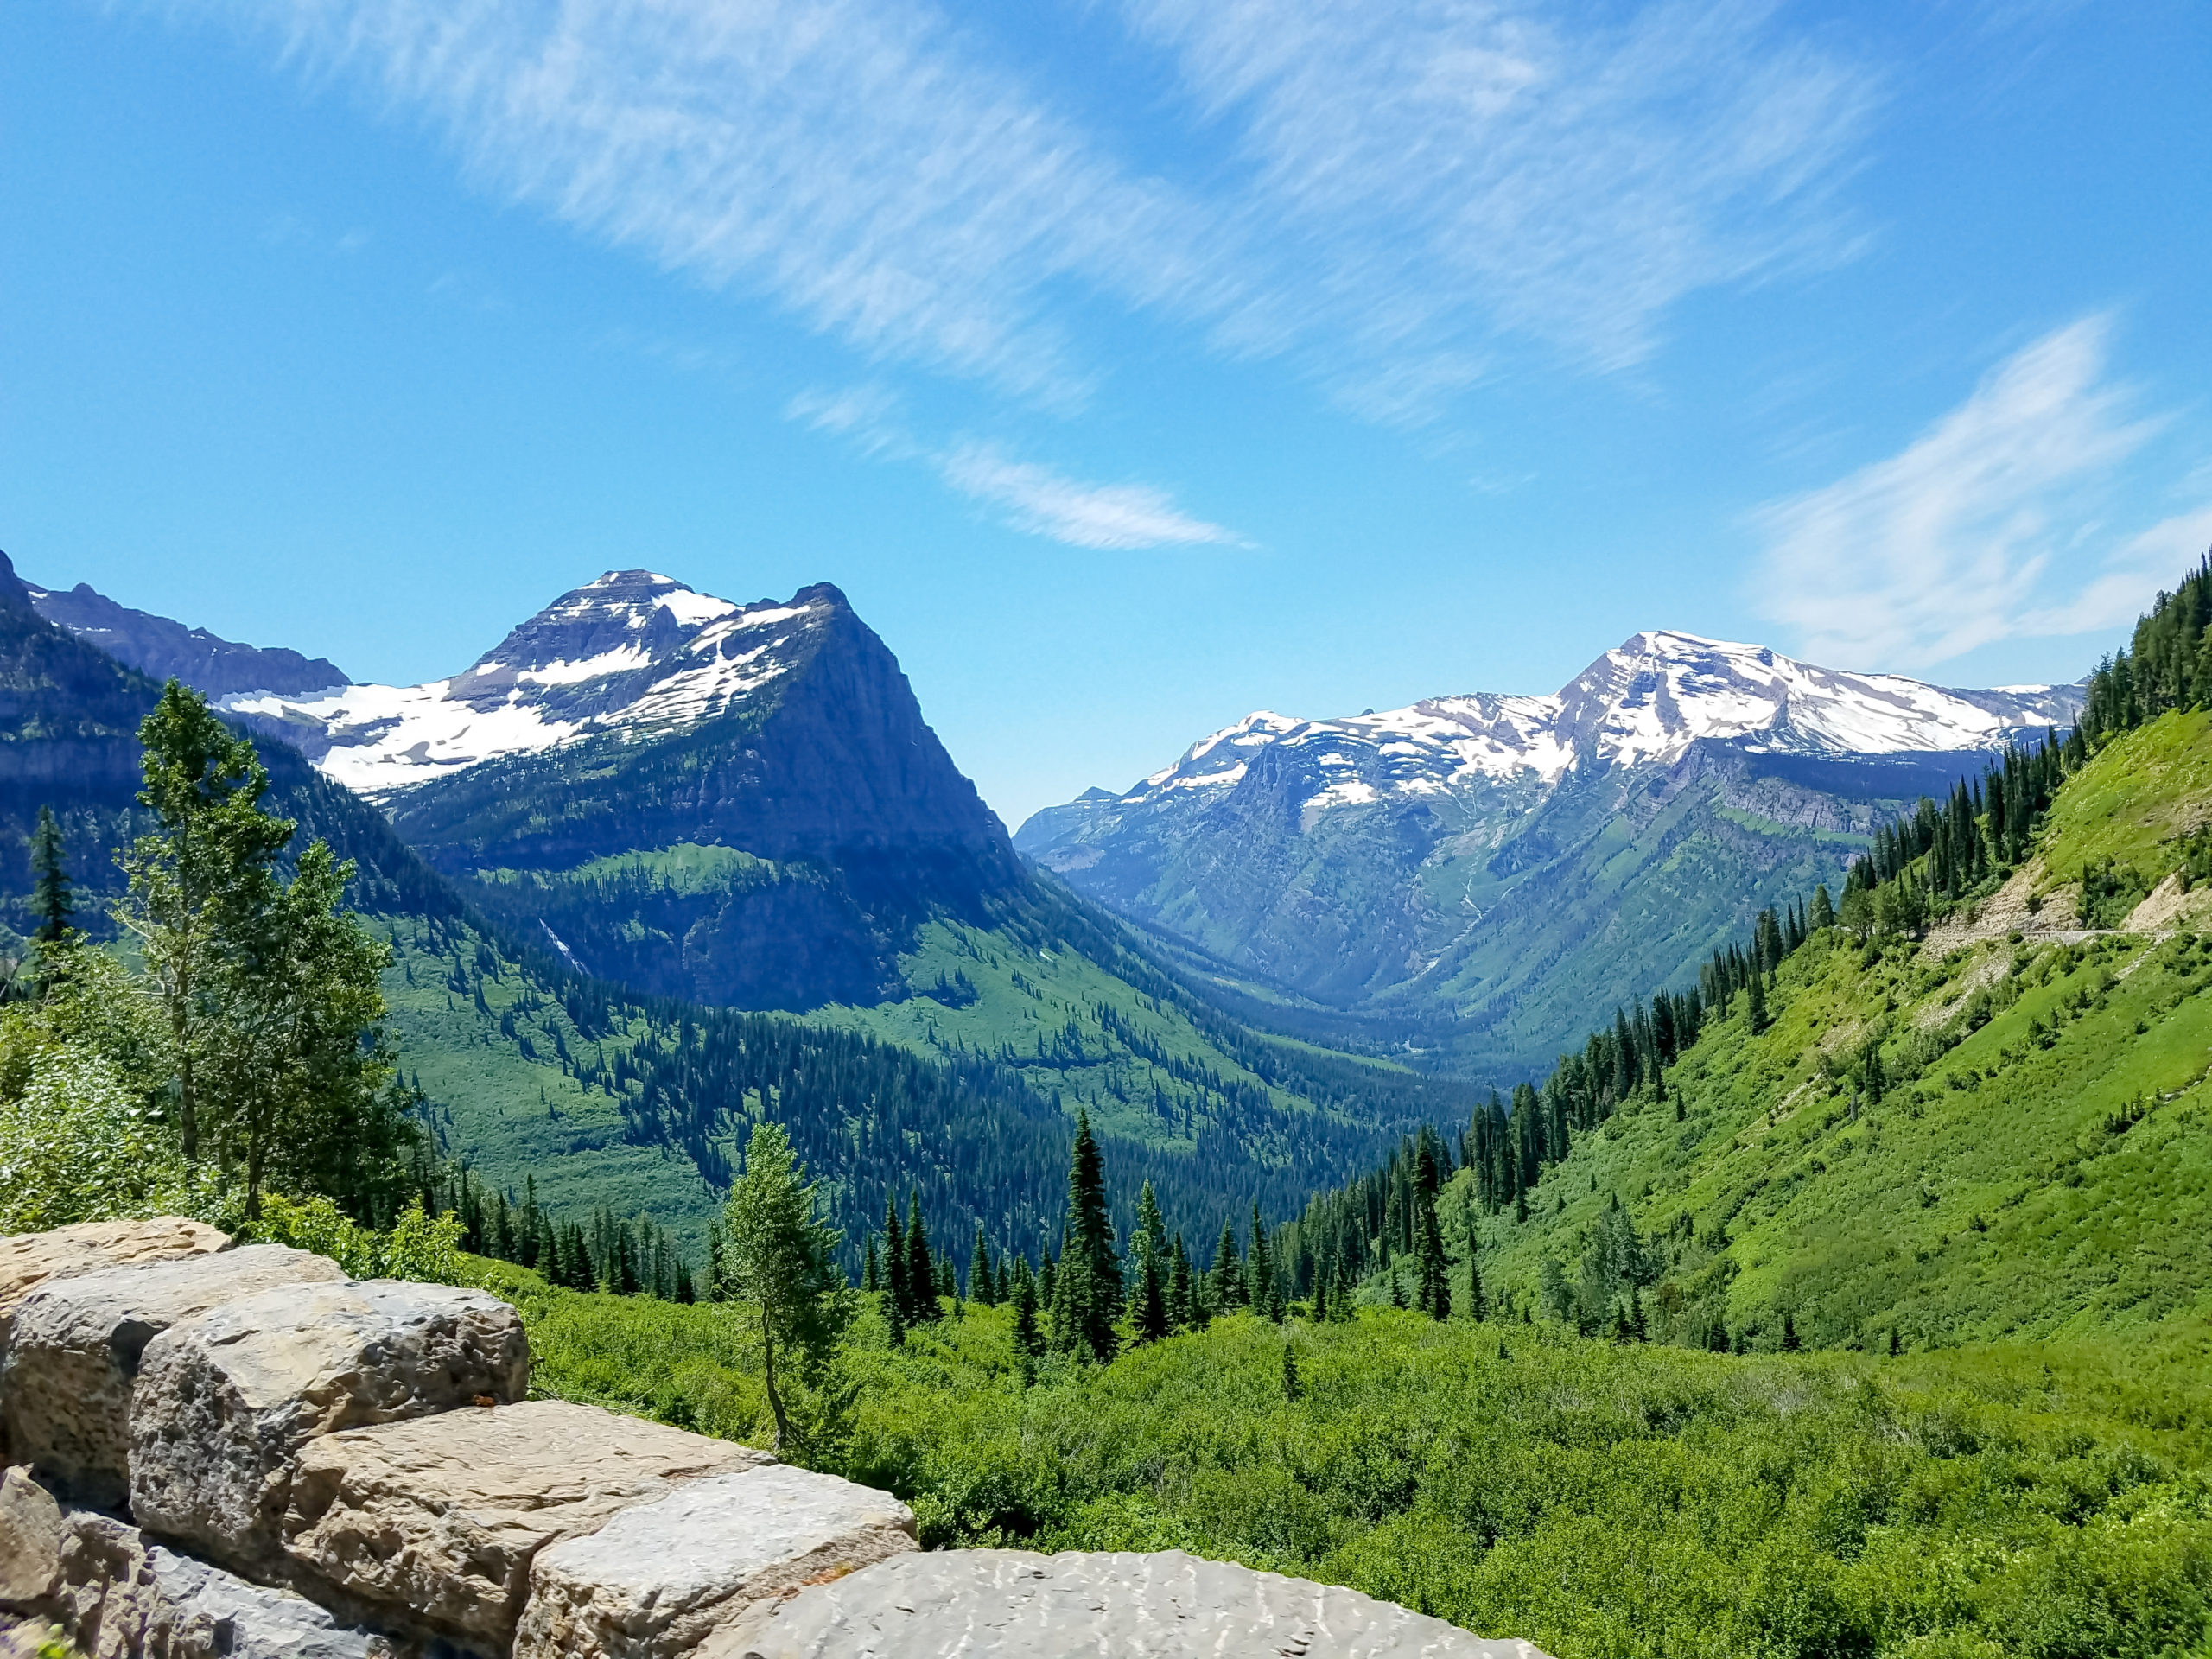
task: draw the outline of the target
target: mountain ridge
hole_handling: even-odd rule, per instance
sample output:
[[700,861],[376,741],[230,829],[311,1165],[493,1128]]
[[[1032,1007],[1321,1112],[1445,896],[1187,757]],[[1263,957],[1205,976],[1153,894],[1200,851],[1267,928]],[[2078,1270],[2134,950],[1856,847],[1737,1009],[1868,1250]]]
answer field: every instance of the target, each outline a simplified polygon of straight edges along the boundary
[[284,694],[319,691],[348,683],[347,677],[327,658],[311,658],[290,649],[254,646],[226,639],[207,630],[123,605],[81,582],[67,590],[41,588],[25,582],[24,589],[38,614],[159,683],[174,677],[213,698],[258,691]]
[[[1245,974],[1365,1022],[1370,1038],[1510,1080],[1573,1037],[1577,1009],[1649,992],[1789,889],[1840,879],[1846,856],[1885,818],[1926,793],[1942,794],[2005,735],[2070,722],[2082,695],[2074,686],[1964,691],[1813,667],[1762,647],[1657,630],[1632,636],[1548,697],[1468,695],[1335,721],[1301,721],[1262,711],[1198,741],[1179,759],[1118,796],[1097,791],[1031,817],[1014,836],[1016,850],[1138,924],[1167,931]],[[1674,918],[1656,938],[1638,918]]]

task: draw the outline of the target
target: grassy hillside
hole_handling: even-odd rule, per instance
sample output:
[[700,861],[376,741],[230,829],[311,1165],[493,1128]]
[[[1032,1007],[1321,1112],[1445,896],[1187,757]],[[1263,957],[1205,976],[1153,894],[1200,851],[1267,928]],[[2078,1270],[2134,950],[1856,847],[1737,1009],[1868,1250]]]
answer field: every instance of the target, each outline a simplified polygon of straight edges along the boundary
[[[1591,1341],[1543,1324],[1451,1322],[1372,1308],[1350,1324],[1275,1325],[1241,1314],[1087,1368],[1046,1360],[1035,1386],[1022,1387],[1006,1310],[973,1307],[891,1348],[867,1310],[832,1374],[806,1403],[801,1461],[894,1490],[917,1507],[925,1542],[1104,1549],[1173,1548],[1359,1586],[1489,1634],[1521,1636],[1563,1659],[1827,1656],[2177,1656],[2202,1653],[2212,1616],[2212,1328],[2198,1319],[2169,1324],[2154,1344],[2019,1344],[1943,1355],[1734,1357]],[[482,1279],[523,1307],[537,1356],[537,1387],[737,1438],[765,1430],[757,1350],[740,1306],[683,1306],[550,1290],[519,1269],[483,1263]]]
[[[1832,931],[1784,963],[1770,1029],[1753,1034],[1744,1010],[1706,1033],[1669,1076],[1671,1101],[1635,1100],[1541,1178],[1523,1224],[1506,1212],[1475,1222],[1485,1280],[1534,1305],[1541,1301],[1547,1257],[1572,1287],[1602,1214],[1618,1202],[1649,1246],[1655,1275],[1640,1294],[1662,1335],[1686,1341],[1716,1322],[1743,1343],[1777,1345],[1785,1309],[1805,1343],[1916,1347],[2157,1319],[2192,1304],[2212,1285],[2212,938],[2105,938],[2072,946],[1992,941],[1932,960],[1909,942],[1869,955]],[[1863,1062],[1871,1045],[1881,1056],[1888,1091],[1871,1098]]]

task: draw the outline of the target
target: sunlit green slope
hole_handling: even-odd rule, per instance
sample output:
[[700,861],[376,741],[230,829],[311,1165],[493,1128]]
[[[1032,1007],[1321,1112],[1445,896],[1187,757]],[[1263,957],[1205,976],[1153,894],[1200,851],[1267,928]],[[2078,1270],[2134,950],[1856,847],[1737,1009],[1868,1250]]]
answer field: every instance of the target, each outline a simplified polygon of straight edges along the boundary
[[[2204,1303],[2212,1275],[2212,938],[2193,930],[1973,935],[1966,924],[1923,943],[1900,938],[1863,945],[1841,929],[1821,934],[1781,966],[1767,1030],[1754,1033],[1742,997],[1667,1073],[1664,1102],[1642,1091],[1541,1177],[1523,1223],[1510,1211],[1472,1219],[1485,1282],[1528,1303],[1599,1322],[1633,1292],[1657,1336],[1780,1346],[1785,1321],[1806,1344],[1924,1345],[2152,1320]],[[2189,830],[2212,815],[2212,740],[2205,715],[2172,715],[2113,741],[2062,789],[2030,872],[2065,916],[2075,899],[2063,874],[2109,856],[2129,866],[2146,893],[2189,856]],[[1640,1272],[1621,1273],[1619,1230],[1604,1218],[1616,1202],[1633,1222],[1646,1255]]]

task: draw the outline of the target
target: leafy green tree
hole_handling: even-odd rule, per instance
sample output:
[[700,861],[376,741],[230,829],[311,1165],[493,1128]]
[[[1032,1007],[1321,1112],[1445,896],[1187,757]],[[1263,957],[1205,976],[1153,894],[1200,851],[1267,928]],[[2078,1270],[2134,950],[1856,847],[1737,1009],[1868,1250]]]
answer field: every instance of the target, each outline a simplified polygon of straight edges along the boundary
[[203,1058],[203,1072],[222,1107],[213,1116],[222,1153],[244,1178],[245,1213],[258,1216],[260,1194],[271,1180],[301,1192],[328,1193],[364,1211],[397,1185],[403,1154],[413,1138],[403,1106],[387,1092],[395,1067],[381,1025],[386,1013],[379,980],[390,952],[340,907],[353,866],[336,861],[319,840],[301,854],[294,879],[287,885],[268,875],[251,907],[227,919],[223,950],[203,982],[218,998],[220,1039]]
[[276,861],[291,837],[294,825],[260,811],[257,804],[269,782],[250,742],[230,733],[199,695],[172,679],[141,726],[143,785],[137,801],[154,813],[159,829],[137,840],[124,859],[130,888],[117,918],[137,937],[169,1025],[176,1078],[175,1105],[181,1154],[188,1165],[200,1159],[207,1068],[223,1042],[224,1011],[219,977],[240,931],[257,921]]
[[270,1180],[338,1198],[360,1215],[387,1208],[404,1182],[404,1155],[415,1139],[406,1096],[396,1088],[379,980],[390,953],[343,912],[344,890],[353,872],[318,840],[302,852],[289,883],[276,868],[296,826],[260,809],[268,779],[251,743],[227,730],[200,696],[172,680],[141,727],[143,786],[137,798],[154,813],[158,829],[136,841],[124,860],[130,886],[117,915],[138,938],[169,1030],[180,1153],[191,1166],[212,1149],[223,1167],[243,1178],[245,1215],[257,1217],[262,1191]]
[[1808,925],[1809,930],[1815,932],[1835,925],[1837,918],[1834,906],[1825,884],[1818,884],[1815,891]]
[[57,944],[69,935],[75,908],[65,863],[61,831],[50,807],[41,806],[31,842],[31,867],[33,876],[32,911],[36,921],[33,937],[42,944]]
[[756,1304],[763,1347],[766,1389],[775,1426],[772,1450],[780,1449],[791,1436],[791,1424],[779,1371],[779,1355],[788,1357],[804,1378],[816,1377],[825,1365],[849,1316],[849,1295],[835,1262],[841,1235],[816,1219],[817,1189],[799,1166],[782,1126],[764,1121],[752,1128],[742,1173],[734,1183],[724,1211],[733,1279],[740,1296]]

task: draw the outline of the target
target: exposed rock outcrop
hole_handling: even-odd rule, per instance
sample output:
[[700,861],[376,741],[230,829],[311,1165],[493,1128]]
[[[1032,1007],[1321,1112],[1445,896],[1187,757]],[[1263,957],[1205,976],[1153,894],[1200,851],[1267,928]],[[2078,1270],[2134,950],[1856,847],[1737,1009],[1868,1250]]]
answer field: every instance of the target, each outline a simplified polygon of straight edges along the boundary
[[543,1400],[493,1410],[469,1410],[328,1436],[307,1446],[299,1460],[284,1525],[286,1553],[297,1568],[351,1598],[393,1606],[409,1623],[503,1651],[512,1638],[530,1590],[532,1562],[550,1544],[597,1530],[629,1506],[665,1496],[683,1483],[767,1463],[760,1451],[586,1406]]
[[149,1219],[77,1224],[42,1233],[0,1237],[0,1354],[4,1354],[16,1306],[41,1283],[105,1268],[220,1252],[232,1247],[231,1236],[211,1226],[188,1218],[165,1217]]
[[1524,1642],[1484,1640],[1437,1619],[1344,1589],[1195,1558],[1182,1553],[1040,1554],[1021,1551],[971,1550],[901,1555],[756,1608],[699,1647],[697,1659],[1058,1659],[1072,1654],[1111,1654],[1117,1659],[1182,1659],[1200,1654],[1296,1655],[1305,1659],[1544,1659]]
[[130,1491],[135,1519],[237,1567],[275,1559],[297,1453],[310,1440],[335,1432],[425,1416],[465,1406],[513,1403],[524,1395],[529,1366],[527,1340],[515,1310],[485,1293],[447,1287],[381,1281],[291,1287],[251,1294],[173,1326],[146,1345],[130,1409]]
[[171,1326],[230,1301],[275,1287],[343,1281],[344,1272],[326,1258],[274,1244],[90,1272],[44,1285],[18,1304],[6,1353],[0,1357],[0,1416],[12,1454],[60,1484],[76,1501],[105,1507],[123,1503],[129,1490],[130,1409],[142,1356],[149,1342]]
[[544,1550],[531,1569],[531,1594],[514,1644],[514,1659],[678,1659],[753,1605],[917,1548],[912,1511],[892,1497],[841,1479],[787,1466],[774,1466],[700,1480],[658,1502],[626,1510],[597,1531]]
[[89,1659],[395,1659],[394,1645],[366,1630],[347,1627],[308,1599],[289,1591],[258,1585],[151,1541],[138,1529],[105,1515],[82,1510],[67,1513],[63,1524],[59,1621]]

